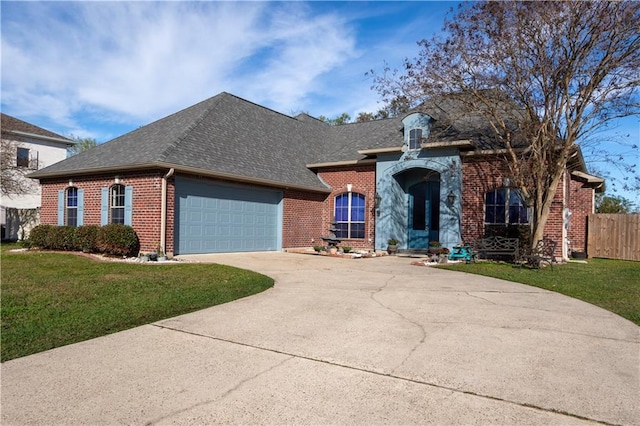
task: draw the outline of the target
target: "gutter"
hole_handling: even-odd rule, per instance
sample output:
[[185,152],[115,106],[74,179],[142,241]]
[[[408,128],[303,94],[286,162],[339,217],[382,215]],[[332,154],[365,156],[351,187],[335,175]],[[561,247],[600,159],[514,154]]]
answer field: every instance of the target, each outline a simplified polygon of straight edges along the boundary
[[174,173],[176,169],[172,168],[164,175],[162,179],[161,191],[161,218],[160,241],[160,247],[166,255],[166,235],[167,213],[167,181]]
[[21,131],[13,130],[2,130],[5,132],[34,139],[39,139],[43,140],[56,142],[63,143],[69,146],[77,145],[75,141],[68,139],[63,139],[55,137],[40,135]]
[[40,180],[44,179],[67,178],[71,176],[81,176],[85,177],[92,174],[112,174],[119,171],[125,172],[147,170],[155,170],[159,168],[173,168],[179,172],[183,172],[200,176],[222,179],[236,182],[263,185],[283,189],[295,189],[318,193],[332,193],[330,188],[325,189],[321,188],[287,183],[260,178],[246,177],[234,174],[214,171],[164,162],[157,162],[153,163],[145,163],[133,164],[111,167],[99,167],[88,169],[82,169],[48,172],[44,169],[27,175],[27,177]]

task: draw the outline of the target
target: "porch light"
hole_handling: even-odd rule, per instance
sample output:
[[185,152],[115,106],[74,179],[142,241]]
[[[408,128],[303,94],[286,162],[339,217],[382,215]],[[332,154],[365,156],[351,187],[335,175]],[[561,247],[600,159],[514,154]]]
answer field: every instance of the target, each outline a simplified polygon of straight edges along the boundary
[[456,195],[451,191],[450,191],[446,198],[447,204],[450,207],[454,205],[456,199]]

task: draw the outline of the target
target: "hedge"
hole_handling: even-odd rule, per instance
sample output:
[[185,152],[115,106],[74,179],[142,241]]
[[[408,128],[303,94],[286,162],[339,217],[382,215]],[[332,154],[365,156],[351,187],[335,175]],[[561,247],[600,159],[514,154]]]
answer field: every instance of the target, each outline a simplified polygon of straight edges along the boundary
[[91,225],[77,227],[65,226],[39,225],[31,230],[29,238],[30,245],[42,249],[69,251],[81,251],[93,253],[101,253],[119,256],[136,256],[139,250],[139,240],[132,227],[120,224],[110,224],[102,227]]

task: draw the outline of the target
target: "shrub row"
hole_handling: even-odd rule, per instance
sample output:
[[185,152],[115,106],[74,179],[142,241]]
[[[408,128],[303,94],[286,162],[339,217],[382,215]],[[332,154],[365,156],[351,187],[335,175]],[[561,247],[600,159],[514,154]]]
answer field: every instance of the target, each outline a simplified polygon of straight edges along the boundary
[[136,256],[139,250],[139,240],[132,227],[121,224],[109,224],[101,227],[93,225],[82,226],[78,227],[45,225],[39,225],[31,230],[29,238],[30,245],[43,249],[70,251],[81,251],[95,253],[101,253],[119,256]]

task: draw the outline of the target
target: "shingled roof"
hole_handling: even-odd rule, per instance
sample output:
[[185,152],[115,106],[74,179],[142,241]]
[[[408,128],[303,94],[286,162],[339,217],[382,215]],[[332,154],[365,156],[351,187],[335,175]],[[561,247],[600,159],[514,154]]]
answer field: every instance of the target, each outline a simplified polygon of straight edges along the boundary
[[63,142],[67,142],[71,144],[75,143],[71,140],[58,134],[21,120],[4,113],[0,113],[0,127],[3,132],[11,133],[24,136],[37,136],[53,139],[57,139]]
[[331,126],[305,114],[291,117],[226,93],[222,93],[197,104],[34,173],[30,177],[41,179],[46,178],[130,170],[173,168],[180,171],[249,182],[327,192],[327,187],[307,165],[321,163],[364,160],[365,156],[357,153],[361,150],[403,146],[402,117],[336,126]]

